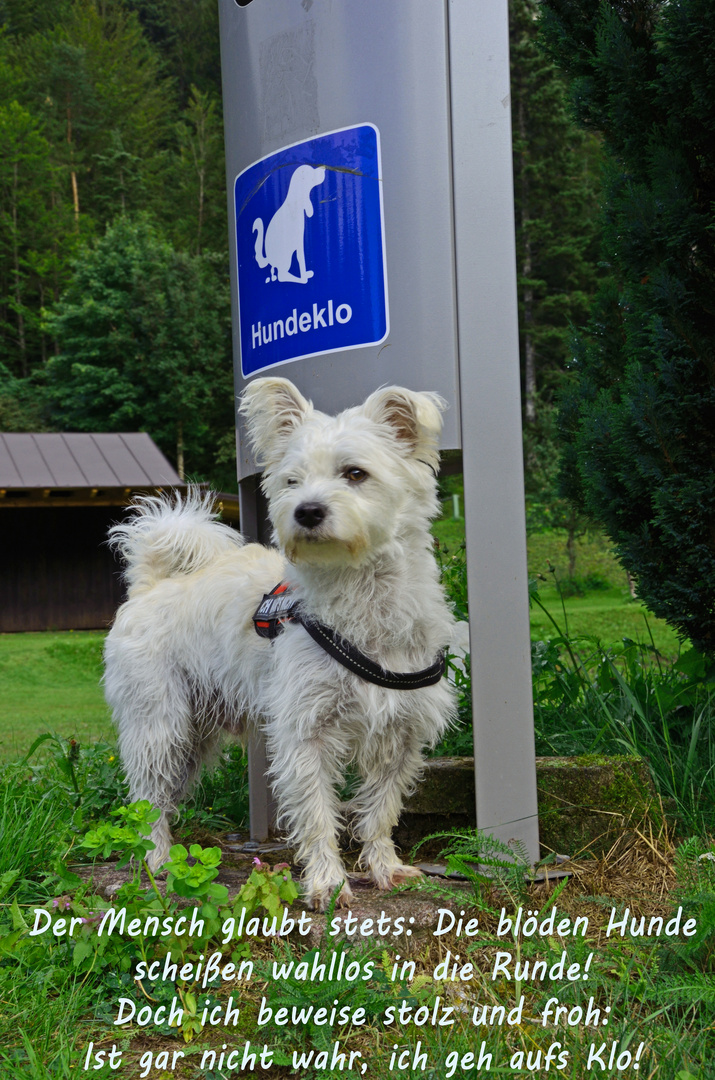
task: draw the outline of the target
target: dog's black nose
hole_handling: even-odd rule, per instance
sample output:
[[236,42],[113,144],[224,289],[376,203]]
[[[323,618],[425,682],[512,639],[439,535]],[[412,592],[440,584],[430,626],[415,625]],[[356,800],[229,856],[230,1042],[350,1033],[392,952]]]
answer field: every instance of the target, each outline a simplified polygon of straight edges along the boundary
[[303,528],[311,529],[317,526],[325,519],[327,511],[323,505],[313,502],[307,502],[301,504],[295,509],[294,514],[295,519]]

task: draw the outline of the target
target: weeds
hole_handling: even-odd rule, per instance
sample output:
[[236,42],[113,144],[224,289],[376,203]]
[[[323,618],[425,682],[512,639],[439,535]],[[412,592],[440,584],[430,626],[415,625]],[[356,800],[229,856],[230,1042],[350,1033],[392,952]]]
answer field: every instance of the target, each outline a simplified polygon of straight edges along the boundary
[[[680,848],[676,858],[678,881],[671,905],[698,919],[698,934],[684,943],[617,938],[599,950],[594,936],[565,938],[495,937],[499,909],[539,908],[539,920],[567,899],[569,887],[564,881],[548,896],[537,896],[524,874],[525,856],[474,831],[446,838],[445,855],[451,868],[465,875],[473,888],[473,904],[462,891],[456,903],[479,917],[480,935],[471,940],[445,938],[438,955],[418,944],[396,978],[396,944],[328,938],[332,910],[326,914],[326,937],[311,948],[280,939],[267,948],[233,936],[227,944],[222,921],[227,914],[239,924],[240,910],[272,912],[291,902],[296,892],[283,866],[272,869],[258,862],[233,903],[215,888],[218,852],[198,846],[174,846],[165,895],[135,872],[114,898],[113,908],[126,907],[126,919],[176,916],[187,899],[206,926],[191,938],[145,932],[136,937],[110,935],[104,953],[96,933],[99,915],[108,906],[80,883],[43,909],[53,922],[79,912],[87,920],[72,940],[27,938],[28,921],[17,903],[4,910],[5,951],[0,950],[0,995],[3,1001],[1,1074],[42,1080],[73,1075],[87,1039],[75,1035],[90,1020],[96,1040],[105,1028],[114,1033],[118,996],[140,1008],[165,1006],[166,1016],[175,997],[183,1010],[179,1029],[164,1022],[153,1028],[155,1039],[195,1041],[210,1035],[202,1020],[223,994],[213,980],[146,978],[151,963],[167,958],[192,967],[218,947],[231,962],[254,961],[254,976],[241,987],[241,1036],[272,1047],[274,1065],[291,1069],[297,1060],[306,1078],[328,1074],[336,1038],[343,1053],[359,1052],[376,1080],[394,1074],[389,1055],[421,1047],[436,1075],[461,1075],[459,1063],[475,1050],[493,1054],[493,1072],[544,1071],[551,1046],[569,1048],[568,1076],[583,1080],[594,1071],[586,1067],[592,1044],[617,1039],[620,1053],[639,1051],[642,1075],[674,1080],[684,1071],[697,1080],[712,1079],[715,943],[715,857],[707,843],[692,841]],[[493,981],[488,975],[495,949],[508,948],[521,965],[540,960],[581,964],[596,950],[587,980],[560,985],[557,996],[570,1015],[585,1015],[589,1008],[611,1018],[605,1030],[541,1021],[555,987],[525,978]],[[103,855],[107,849],[140,859],[146,855],[153,811],[146,805],[127,807],[92,829],[76,847]],[[445,946],[475,971],[467,982],[454,981],[434,963],[447,957]],[[454,1020],[448,1028],[420,1021],[447,1006]],[[206,1059],[221,1071],[219,1045]],[[494,1021],[501,1011],[519,1022]],[[124,1041],[141,1029],[121,1030]]]
[[214,768],[204,772],[201,781],[193,795],[180,809],[178,831],[200,828],[213,830],[222,828],[242,826],[248,820],[248,781],[246,752],[240,745],[234,744],[224,750]]
[[[640,643],[629,638],[605,647],[597,638],[570,634],[563,592],[561,621],[541,603],[537,581],[530,582],[530,602],[540,608],[554,632],[547,638],[531,643],[536,754],[566,756],[627,754],[644,758],[649,765],[655,785],[682,833],[698,833],[715,828],[715,669],[705,657],[693,649],[684,649],[673,663],[665,663],[652,640]],[[447,659],[457,689],[459,714],[457,727],[446,735],[436,754],[472,754],[471,677],[468,657]],[[458,613],[466,612],[466,571],[463,551],[451,556],[441,551],[443,579]]]
[[71,846],[70,832],[73,809],[61,792],[36,786],[22,778],[22,770],[13,767],[0,776],[0,891],[21,902],[37,897],[52,896],[58,875],[63,872],[61,858]]
[[675,664],[665,665],[652,646],[625,639],[621,645],[605,648],[591,638],[573,639],[564,634],[532,645],[535,722],[537,753],[562,755],[605,754],[627,754],[647,760],[659,795],[669,801],[681,831],[704,831],[715,825],[715,685],[711,682],[705,658],[694,650],[685,651]]
[[433,833],[423,838],[412,851],[412,858],[423,844],[441,839],[444,844],[441,855],[445,861],[448,874],[458,874],[472,885],[474,906],[482,910],[493,911],[494,896],[513,905],[524,902],[526,898],[526,881],[530,863],[527,853],[519,842],[508,843],[475,828],[462,831]]
[[[163,1023],[152,1029],[163,1047],[211,1037],[201,1018],[227,992],[218,982],[193,978],[201,959],[219,949],[232,964],[253,963],[255,976],[241,984],[242,1036],[273,1045],[275,1066],[295,1068],[291,1047],[306,1078],[329,1075],[333,1041],[360,1051],[373,1080],[395,1076],[390,1057],[420,1044],[430,1063],[427,1075],[461,1077],[476,1068],[469,1054],[493,1054],[492,1073],[547,1075],[550,1047],[569,1046],[568,1068],[549,1071],[581,1080],[602,1071],[587,1064],[593,1043],[618,1041],[619,1053],[640,1053],[638,1075],[665,1080],[715,1080],[715,854],[704,835],[715,818],[715,760],[712,673],[702,655],[684,650],[674,665],[665,663],[651,641],[602,646],[596,639],[569,634],[564,610],[543,642],[533,643],[535,721],[538,752],[563,754],[636,753],[648,759],[656,783],[681,825],[701,836],[682,844],[675,854],[676,884],[669,907],[697,920],[697,933],[684,941],[627,938],[602,942],[598,928],[586,938],[532,940],[520,933],[496,937],[499,909],[538,908],[542,919],[550,909],[588,904],[596,925],[607,907],[620,903],[629,882],[612,898],[613,876],[607,865],[591,878],[576,874],[545,895],[525,875],[525,855],[471,830],[445,838],[443,857],[467,882],[472,894],[441,884],[442,893],[480,921],[476,938],[412,939],[407,952],[401,943],[340,942],[326,936],[317,946],[275,939],[273,946],[223,929],[277,918],[297,892],[285,865],[272,868],[256,859],[248,880],[231,902],[218,879],[219,849],[189,842],[173,846],[165,890],[144,864],[153,812],[147,805],[127,807],[116,751],[104,743],[89,748],[48,734],[0,778],[0,1075],[45,1080],[75,1076],[88,1029],[116,1038],[117,997],[154,1010],[177,999],[183,1011],[179,1027]],[[582,965],[594,954],[588,978],[559,986],[559,1002],[572,1011],[598,1010],[607,1027],[541,1021],[554,986],[525,979],[490,979],[494,947],[510,949],[519,963],[566,960]],[[97,937],[98,923],[109,905],[66,866],[68,853],[134,856],[134,870],[111,904],[142,922],[141,935]],[[182,816],[183,828],[212,829],[245,813],[245,762],[239,749],[229,750]],[[461,726],[442,747],[471,754],[470,659],[450,660],[460,702]],[[442,554],[443,571],[460,617],[468,615],[463,552]],[[147,919],[175,919],[181,911],[194,911],[204,925],[193,937],[157,933]],[[84,920],[72,936],[28,936],[36,916],[54,926],[71,915]],[[469,981],[441,977],[438,965],[449,954],[474,970]],[[446,1004],[454,1013],[452,1026],[417,1025],[415,1018]],[[667,911],[673,861],[670,849],[651,855],[664,863],[661,910]],[[219,1050],[199,1074],[195,1057],[186,1075],[226,1076]],[[187,977],[163,978],[163,966],[169,953]],[[494,1023],[500,1011],[522,1017],[518,1023]],[[323,964],[326,978],[302,976]],[[128,1045],[139,1028],[119,1029]],[[396,978],[396,949],[403,953]]]
[[[112,811],[117,823],[106,821],[89,830],[77,847],[104,859],[116,852],[121,856],[120,866],[132,860],[133,876],[119,888],[110,906],[78,879],[65,870],[65,883],[72,886],[72,894],[33,907],[34,922],[28,920],[15,899],[9,910],[11,922],[0,920],[0,956],[15,959],[14,976],[24,972],[43,971],[45,985],[60,980],[62,997],[72,999],[72,989],[66,980],[68,970],[84,981],[90,977],[108,993],[121,986],[127,1002],[159,994],[181,1001],[174,1011],[186,1042],[202,1029],[197,1015],[204,1004],[199,989],[200,960],[214,951],[229,920],[242,926],[249,915],[262,907],[275,917],[298,896],[287,864],[272,869],[256,858],[252,874],[230,906],[226,886],[215,882],[221,858],[220,848],[172,846],[167,871],[165,894],[160,890],[145,857],[154,846],[149,838],[151,827],[160,813],[144,800]],[[177,973],[167,987],[162,980],[154,985],[166,957]],[[231,960],[238,965],[250,951],[244,939],[232,945]],[[4,885],[14,885],[14,876],[5,874]],[[135,986],[124,977],[136,970]],[[217,976],[208,983],[204,977],[203,990],[214,986]],[[150,970],[156,972],[145,988],[143,984]],[[125,937],[124,926],[139,928]],[[12,969],[7,963],[0,969],[6,976]],[[188,900],[192,906],[182,911],[180,903]],[[142,884],[142,873],[149,879],[148,889]]]

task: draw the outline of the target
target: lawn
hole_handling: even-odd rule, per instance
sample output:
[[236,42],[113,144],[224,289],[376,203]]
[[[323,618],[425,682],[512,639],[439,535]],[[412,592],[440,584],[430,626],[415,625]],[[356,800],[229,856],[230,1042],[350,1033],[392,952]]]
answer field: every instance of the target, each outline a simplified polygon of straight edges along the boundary
[[[678,636],[663,620],[656,617],[640,602],[632,597],[625,572],[616,559],[607,538],[597,531],[576,541],[576,570],[573,582],[568,579],[568,558],[565,532],[555,531],[550,533],[530,536],[527,541],[527,557],[529,577],[537,581],[539,599],[558,625],[572,636],[591,635],[607,645],[627,638],[656,645],[662,655],[669,658],[676,656],[679,650]],[[530,618],[532,639],[539,639],[553,634],[554,628],[546,613],[533,603]]]
[[[0,635],[0,757],[11,759],[26,751],[37,735],[47,730],[85,742],[111,738],[113,731],[101,688],[103,631],[73,631]],[[569,583],[565,533],[556,531],[528,537],[527,548],[529,577],[538,581],[539,598],[549,615],[534,602],[531,609],[531,631],[534,641],[554,636],[557,632],[549,616],[573,637],[593,636],[607,646],[627,638],[648,643],[652,639],[663,656],[672,657],[679,651],[676,633],[631,597],[625,573],[614,557],[608,541],[602,534],[594,533],[577,540],[575,587]],[[464,540],[464,520],[445,517],[436,523],[434,531],[443,546],[454,549]]]
[[0,755],[5,758],[15,758],[29,747],[38,734],[50,730],[85,742],[108,738],[113,730],[101,688],[103,633],[99,631],[0,634]]
[[[188,867],[186,847],[175,849],[172,872],[158,895],[145,872],[143,884],[99,859],[93,884],[77,861],[83,850],[139,851],[148,807],[124,808],[124,827],[78,825],[77,801],[94,797],[93,776],[69,792],[64,774],[9,769],[0,774],[0,940],[5,952],[0,970],[0,1077],[15,1080],[66,1080],[99,1070],[130,1080],[216,1080],[259,1070],[239,1068],[247,1050],[268,1055],[260,1073],[275,1079],[356,1076],[386,1080],[400,1071],[430,1077],[472,1077],[476,1072],[519,1077],[563,1076],[583,1080],[604,1074],[653,1080],[714,1080],[715,985],[712,976],[715,879],[710,845],[693,840],[676,848],[664,827],[649,819],[623,834],[607,855],[573,861],[570,879],[544,885],[528,883],[510,847],[462,832],[445,840],[469,882],[425,881],[387,896],[364,889],[352,910],[334,909],[324,916],[297,906],[290,868],[191,844],[192,878],[177,872]],[[110,904],[100,885],[113,881],[112,906],[134,929],[99,932],[99,923]],[[188,896],[197,928],[179,930]],[[357,1070],[329,1069],[331,1059],[346,1061],[357,1055]],[[210,955],[216,973],[208,983],[201,962]],[[490,880],[474,868],[488,859],[495,872]],[[301,932],[275,939],[284,920]]]
[[[624,637],[646,643],[654,643],[663,657],[672,658],[679,653],[678,635],[661,619],[657,618],[638,601],[632,598],[625,572],[616,559],[608,539],[597,530],[576,540],[576,562],[573,582],[569,581],[565,531],[554,530],[547,533],[534,534],[527,538],[527,561],[529,578],[537,582],[539,599],[549,614],[533,602],[530,615],[532,641],[555,636],[556,630],[548,615],[573,637],[593,636],[605,645],[620,643]],[[451,518],[451,501],[445,504],[449,514],[436,522],[433,531],[441,545],[452,551],[464,541],[464,520]]]
[[[376,913],[397,910],[420,925],[413,937],[336,941],[323,929],[321,939],[265,940],[257,931],[228,945],[222,927],[245,908],[260,917],[275,910],[277,888],[289,888],[285,862],[274,868],[224,846],[225,879],[235,889],[251,869],[253,877],[237,899],[208,898],[218,856],[216,831],[246,820],[244,759],[225,761],[182,815],[183,841],[213,845],[204,852],[192,845],[191,854],[203,861],[191,884],[162,900],[128,879],[112,901],[139,916],[177,910],[193,894],[204,907],[206,935],[196,940],[173,937],[167,947],[179,958],[223,952],[232,962],[249,958],[257,971],[240,988],[240,1023],[235,1030],[206,1020],[208,1004],[222,1012],[234,987],[213,982],[210,999],[191,974],[178,984],[150,976],[139,984],[132,980],[140,960],[164,958],[168,943],[146,929],[138,941],[118,933],[99,942],[96,919],[108,902],[76,874],[83,846],[106,855],[136,842],[108,814],[123,802],[118,765],[110,749],[48,745],[41,761],[0,767],[0,894],[0,948],[6,955],[0,967],[0,1077],[59,1080],[101,1069],[101,1056],[116,1045],[124,1056],[121,1075],[128,1079],[230,1075],[213,1060],[250,1042],[275,1052],[274,1077],[343,1075],[342,1071],[293,1068],[292,1052],[323,1051],[327,1063],[336,1043],[362,1055],[368,1079],[394,1076],[391,1049],[427,1054],[429,1076],[472,1076],[474,1051],[493,1054],[492,1074],[541,1076],[554,1047],[566,1054],[564,1069],[552,1059],[553,1073],[583,1080],[604,1072],[665,1080],[714,1080],[715,985],[713,981],[715,866],[710,842],[715,768],[715,692],[700,669],[655,664],[635,648],[604,660],[590,642],[580,651],[577,634],[591,634],[610,644],[625,636],[647,641],[651,633],[665,656],[677,651],[676,636],[631,598],[626,579],[601,535],[578,541],[575,583],[565,585],[568,561],[562,533],[529,538],[529,573],[539,581],[539,597],[561,627],[567,621],[572,640],[537,649],[535,692],[538,743],[571,754],[630,751],[649,760],[660,801],[643,821],[633,821],[606,856],[577,859],[560,885],[528,885],[509,851],[488,881],[472,869],[496,854],[484,838],[468,839],[463,862],[476,891],[428,881],[401,896],[356,899],[356,910],[373,934]],[[112,732],[100,687],[102,632],[0,635],[0,756],[12,760],[47,728],[86,742]],[[561,917],[587,919],[588,938],[529,935],[500,936],[501,919],[538,911],[543,922],[552,904]],[[695,937],[603,934],[610,911],[656,921],[681,913],[698,925]],[[367,1023],[333,1022],[328,1026],[258,1022],[259,1011],[287,1006],[366,1009]],[[119,995],[145,1010],[180,998],[182,1034],[166,1025],[116,1027]],[[327,966],[339,953],[365,973],[358,979],[275,975],[274,960],[315,963],[318,947]],[[496,955],[532,964],[582,966],[588,977],[550,976],[547,982],[490,975]],[[464,918],[479,920],[479,937],[435,936],[436,909],[455,904]],[[29,936],[28,908],[43,904],[54,921],[76,916],[74,942],[58,932]],[[481,1010],[512,1010],[523,1000],[523,1023],[477,1020]],[[557,635],[548,615],[533,605],[531,634],[538,640]],[[449,1028],[411,1021],[412,1015],[432,1016],[444,1004],[455,1017]],[[442,544],[457,547],[462,523],[449,521],[436,527]],[[466,963],[470,978],[456,982],[443,972],[444,959]],[[556,999],[579,1021],[541,1022]],[[590,1009],[610,1018],[606,1030],[577,1019]],[[619,1066],[608,1071],[609,1052],[617,1044]],[[674,831],[701,838],[678,846]],[[180,1066],[163,1071],[175,1054]]]

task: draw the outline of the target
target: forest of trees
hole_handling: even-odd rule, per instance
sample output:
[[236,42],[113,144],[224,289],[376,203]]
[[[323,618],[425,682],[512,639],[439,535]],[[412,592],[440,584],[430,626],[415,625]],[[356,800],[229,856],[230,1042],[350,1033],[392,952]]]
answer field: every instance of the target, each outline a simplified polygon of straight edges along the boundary
[[235,489],[226,208],[217,9],[216,0],[195,0],[177,5],[164,0],[58,0],[3,0],[0,4],[0,256],[0,430],[147,430],[185,475]]
[[[226,209],[217,8],[216,0],[74,0],[0,0],[0,341],[0,430],[147,430],[185,475],[235,490]],[[554,401],[570,352],[571,325],[585,321],[598,278],[600,143],[597,135],[582,132],[568,116],[566,79],[537,46],[538,0],[510,0],[515,187],[527,471],[534,510],[553,523],[569,510],[555,498]]]
[[[715,472],[715,340],[713,227],[715,119],[715,5],[702,0],[510,0],[514,185],[528,527],[565,527],[571,540],[587,520],[603,526],[646,604],[708,652],[715,652]],[[236,490],[226,202],[217,0],[0,0],[0,430],[146,430],[187,478]]]
[[704,652],[715,656],[715,239],[715,6],[711,0],[542,0],[542,41],[569,77],[575,111],[584,128],[599,132],[604,162],[602,251],[606,269],[585,325],[574,338],[574,353],[559,416],[563,491],[606,531],[645,604]]

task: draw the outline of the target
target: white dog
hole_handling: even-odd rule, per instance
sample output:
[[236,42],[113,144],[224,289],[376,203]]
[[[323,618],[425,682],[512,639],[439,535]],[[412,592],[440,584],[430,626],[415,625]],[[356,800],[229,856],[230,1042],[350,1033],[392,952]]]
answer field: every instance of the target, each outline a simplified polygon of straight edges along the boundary
[[[256,233],[255,257],[259,267],[271,266],[271,275],[267,280],[305,284],[315,273],[306,268],[304,244],[305,218],[313,216],[314,210],[311,199],[312,188],[322,183],[325,177],[325,166],[315,167],[301,164],[292,175],[285,200],[272,217],[265,231],[265,255],[262,218],[256,218],[251,229]],[[299,276],[292,274],[290,270],[294,254],[298,261]]]
[[[438,511],[435,482],[442,402],[436,395],[393,387],[375,391],[364,404],[333,417],[317,412],[285,378],[259,378],[248,385],[241,406],[257,456],[266,467],[263,480],[279,550],[245,543],[232,529],[214,521],[208,502],[193,494],[183,500],[142,499],[129,522],[112,528],[112,541],[126,558],[129,593],[107,638],[105,688],[113,712],[132,799],[147,798],[163,811],[152,832],[154,867],[166,860],[171,841],[168,819],[225,732],[245,736],[250,724],[262,725],[267,736],[271,775],[279,811],[303,868],[307,902],[322,908],[341,882],[340,903],[352,897],[337,844],[345,809],[362,847],[361,862],[380,889],[419,874],[400,861],[391,838],[405,796],[421,773],[421,748],[437,743],[454,714],[452,692],[442,673],[441,655],[451,640],[454,622],[440,585],[428,524]],[[299,615],[273,641],[257,634],[253,617],[266,594],[283,581],[300,604]],[[341,805],[337,790],[348,762],[354,762],[362,782],[347,808]],[[383,685],[369,680],[376,671]]]

